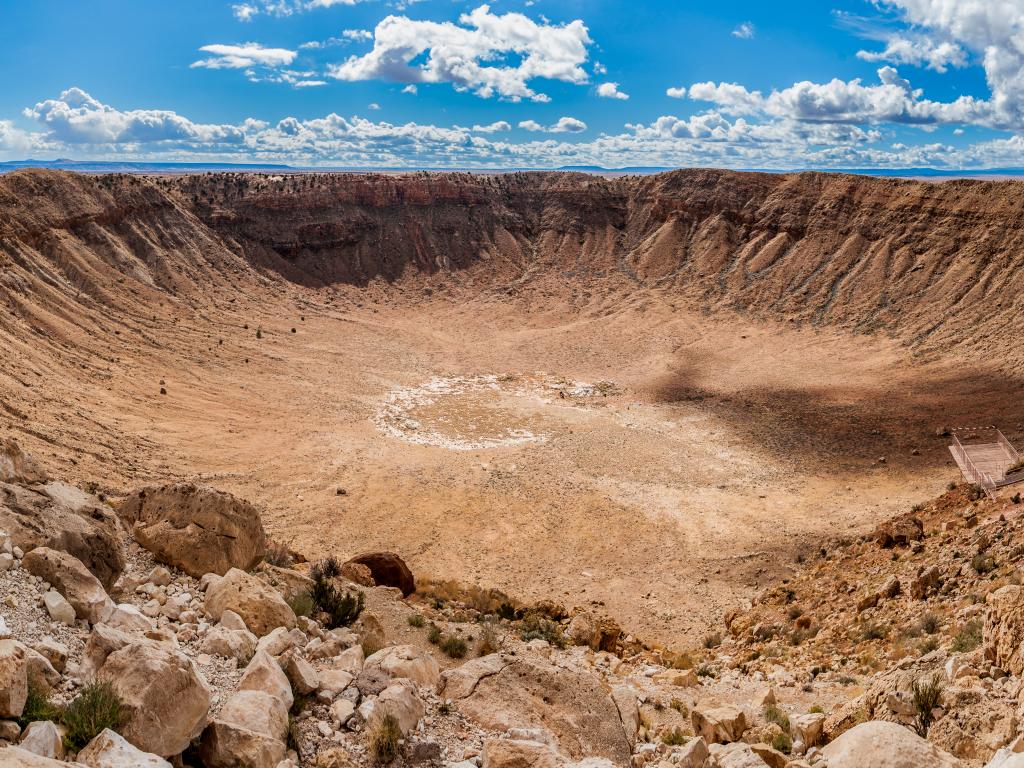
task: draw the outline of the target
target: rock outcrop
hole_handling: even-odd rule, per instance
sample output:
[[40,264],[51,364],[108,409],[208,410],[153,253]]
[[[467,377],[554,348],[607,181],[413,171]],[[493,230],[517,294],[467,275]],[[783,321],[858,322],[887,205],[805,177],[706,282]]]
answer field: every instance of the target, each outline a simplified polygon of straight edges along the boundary
[[210,572],[223,576],[231,567],[249,571],[262,560],[266,552],[266,538],[258,511],[249,503],[230,494],[205,486],[179,483],[160,487],[147,487],[134,492],[118,506],[118,513],[125,522],[137,542],[155,554],[158,559],[198,578]]
[[355,566],[363,566],[368,569],[374,583],[378,586],[388,586],[397,588],[402,591],[403,596],[408,596],[414,592],[416,588],[414,576],[402,558],[392,552],[374,552],[362,554],[352,558],[342,565],[343,571],[347,566],[350,571]]

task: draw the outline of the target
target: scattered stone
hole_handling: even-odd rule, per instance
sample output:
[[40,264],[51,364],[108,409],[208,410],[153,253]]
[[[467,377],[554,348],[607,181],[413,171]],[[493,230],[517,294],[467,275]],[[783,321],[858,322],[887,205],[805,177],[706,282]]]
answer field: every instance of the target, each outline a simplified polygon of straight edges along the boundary
[[436,661],[426,652],[415,646],[409,645],[388,646],[366,658],[363,668],[368,670],[379,669],[392,678],[407,678],[418,684],[431,687],[435,686],[440,678],[440,670]]
[[236,568],[231,568],[223,577],[211,583],[206,592],[205,611],[210,617],[218,621],[226,609],[237,614],[253,634],[262,637],[278,627],[293,628],[296,622],[295,614],[278,592],[256,577]]
[[156,755],[144,752],[138,749],[117,733],[109,729],[105,729],[77,754],[76,761],[92,768],[171,768],[171,764]]
[[74,610],[76,616],[92,623],[103,621],[114,606],[100,581],[72,554],[47,547],[38,547],[24,555],[23,566],[26,571],[48,582],[64,597]]
[[692,726],[695,733],[703,738],[709,743],[728,743],[740,740],[746,728],[746,719],[743,711],[736,706],[726,706],[717,708],[704,710],[694,709],[690,712]]
[[54,759],[63,759],[65,754],[63,742],[63,732],[55,723],[48,721],[37,721],[28,724],[21,736],[19,747],[38,755]]
[[51,618],[64,624],[69,625],[74,625],[76,618],[76,612],[69,602],[58,592],[52,589],[44,594],[43,601],[46,609]]

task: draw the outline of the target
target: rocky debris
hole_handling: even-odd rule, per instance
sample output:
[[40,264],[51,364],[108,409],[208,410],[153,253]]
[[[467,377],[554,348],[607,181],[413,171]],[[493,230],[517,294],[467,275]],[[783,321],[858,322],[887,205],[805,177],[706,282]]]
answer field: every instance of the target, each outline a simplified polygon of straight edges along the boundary
[[1016,676],[1024,675],[1024,588],[1018,585],[1006,585],[988,595],[983,635],[985,639],[984,652],[986,660],[1000,669]]
[[76,755],[76,761],[90,768],[171,768],[171,764],[156,755],[144,752],[136,748],[120,735],[109,729],[105,729]]
[[136,640],[108,654],[98,672],[97,679],[109,681],[125,703],[131,718],[123,732],[124,737],[141,750],[165,757],[177,755],[187,747],[190,741],[201,733],[205,725],[211,702],[211,692],[206,682],[189,658],[170,644],[146,640]]
[[49,479],[44,470],[32,456],[23,452],[18,443],[13,438],[0,438],[0,483],[15,483],[23,485],[29,485],[46,483]]
[[111,588],[125,566],[120,524],[114,511],[95,498],[74,487],[56,482],[28,487],[0,482],[0,529],[8,534],[15,545],[27,552],[37,547],[44,547],[69,553],[81,561],[107,589]]
[[588,611],[580,611],[571,619],[566,632],[570,640],[577,645],[586,645],[595,650],[614,652],[622,634],[621,629],[617,623],[606,617],[598,617]]
[[231,569],[251,570],[261,561],[266,553],[266,537],[259,514],[251,504],[232,495],[209,487],[183,483],[143,488],[128,496],[118,507],[118,513],[129,527],[135,540],[162,561],[179,568],[195,578],[212,572],[223,576]]
[[26,571],[52,584],[55,588],[68,602],[74,610],[76,616],[92,623],[103,621],[113,608],[113,604],[99,580],[74,556],[68,553],[46,547],[39,547],[25,554],[22,564]]
[[206,591],[205,611],[214,621],[219,621],[224,611],[230,610],[239,616],[249,630],[258,637],[263,637],[278,627],[293,628],[296,623],[296,616],[282,596],[274,589],[257,577],[237,568],[230,568],[224,576],[211,582]]
[[202,642],[201,648],[203,652],[235,659],[240,663],[247,663],[256,651],[258,642],[256,636],[246,629],[230,629],[221,624],[209,630]]
[[400,589],[403,595],[408,598],[416,589],[414,576],[402,558],[396,554],[389,552],[372,552],[355,556],[346,562],[342,567],[349,565],[359,565],[367,567],[375,585],[394,587]]
[[960,761],[946,753],[905,727],[888,722],[870,721],[853,727],[821,750],[828,768],[863,768],[867,765],[876,768],[961,768]]

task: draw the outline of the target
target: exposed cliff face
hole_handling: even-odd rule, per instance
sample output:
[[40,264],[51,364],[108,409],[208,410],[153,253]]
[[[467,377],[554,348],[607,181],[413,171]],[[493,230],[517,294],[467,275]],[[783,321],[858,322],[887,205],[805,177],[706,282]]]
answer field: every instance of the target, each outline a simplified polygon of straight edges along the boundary
[[565,173],[480,176],[465,174],[260,176],[215,174],[168,179],[76,176],[54,172],[20,172],[0,178],[0,257],[6,261],[0,292],[21,293],[33,279],[38,290],[61,293],[79,290],[108,305],[124,297],[123,285],[187,295],[212,280],[238,282],[256,266],[303,285],[356,284],[467,270],[495,287],[527,289],[532,281],[643,286],[690,304],[763,316],[893,333],[908,344],[930,350],[954,346],[1016,365],[1024,364],[1019,338],[1024,290],[1024,184],[960,181],[941,184],[823,174],[775,175],[692,170],[647,177],[610,179]]

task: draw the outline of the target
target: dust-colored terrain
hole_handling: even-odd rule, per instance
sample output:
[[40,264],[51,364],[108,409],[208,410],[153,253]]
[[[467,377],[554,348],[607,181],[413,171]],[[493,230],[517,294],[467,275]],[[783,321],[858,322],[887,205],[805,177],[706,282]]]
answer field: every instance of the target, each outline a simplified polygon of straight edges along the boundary
[[114,497],[147,480],[198,476],[261,504],[271,534],[309,556],[386,548],[402,553],[416,573],[492,585],[527,599],[553,596],[571,605],[599,601],[632,632],[665,641],[688,634],[776,577],[826,535],[865,529],[941,489],[955,474],[939,427],[998,423],[1012,440],[1022,437],[1020,310],[1024,303],[1024,186],[1011,182],[919,182],[810,174],[787,176],[688,170],[654,177],[607,179],[572,174],[267,176],[224,174],[155,179],[23,171],[0,178],[0,425],[52,469]]

